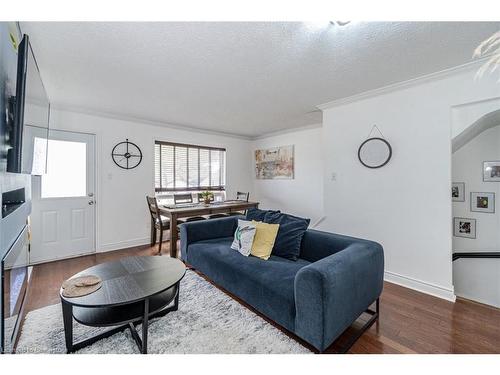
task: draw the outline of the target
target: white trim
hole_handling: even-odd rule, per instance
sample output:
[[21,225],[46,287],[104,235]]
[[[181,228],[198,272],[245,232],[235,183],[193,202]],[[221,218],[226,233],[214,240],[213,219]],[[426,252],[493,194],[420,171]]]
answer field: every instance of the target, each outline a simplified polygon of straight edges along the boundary
[[284,129],[272,132],[261,134],[263,135],[256,136],[249,139],[253,140],[259,140],[276,136],[303,131],[311,129],[320,128],[322,127],[322,123],[313,123],[315,124],[311,124],[303,126],[292,128]]
[[497,97],[490,97],[482,99],[455,105],[452,105],[451,108],[454,109],[458,109],[462,107],[468,107],[474,105],[485,103],[492,101],[498,101],[500,98],[500,96],[495,96]]
[[147,124],[149,125],[158,126],[194,132],[228,137],[247,140],[252,140],[253,136],[247,136],[234,133],[225,132],[206,129],[188,125],[172,123],[149,119],[128,115],[96,110],[77,106],[64,105],[51,103],[51,108],[60,111],[72,112],[94,116],[130,122]]
[[97,249],[96,252],[106,252],[116,250],[120,250],[132,247],[146,245],[150,243],[150,238],[146,237],[147,238],[140,238],[110,243],[104,244],[100,244]]
[[401,275],[390,271],[384,271],[384,280],[398,285],[418,291],[427,294],[450,301],[455,302],[456,298],[453,287],[451,289],[416,279],[406,276]]
[[399,90],[409,88],[413,86],[440,79],[469,70],[473,68],[477,68],[478,65],[483,64],[490,58],[487,55],[486,57],[464,64],[453,67],[404,81],[399,82],[378,88],[366,91],[347,97],[337,99],[317,106],[318,109],[323,110],[343,105],[389,93]]
[[54,262],[64,260],[81,257],[84,256],[95,255],[97,251],[91,250],[93,251],[89,251],[70,255],[67,256],[57,257],[46,259],[34,261],[33,262],[30,258],[29,266],[33,266],[35,265]]

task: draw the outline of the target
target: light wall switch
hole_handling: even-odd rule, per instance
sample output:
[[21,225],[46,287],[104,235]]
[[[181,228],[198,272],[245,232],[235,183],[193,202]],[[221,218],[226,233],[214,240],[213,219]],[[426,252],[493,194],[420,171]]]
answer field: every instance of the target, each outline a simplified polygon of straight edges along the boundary
[[337,181],[337,174],[336,172],[332,172],[331,175],[331,181]]

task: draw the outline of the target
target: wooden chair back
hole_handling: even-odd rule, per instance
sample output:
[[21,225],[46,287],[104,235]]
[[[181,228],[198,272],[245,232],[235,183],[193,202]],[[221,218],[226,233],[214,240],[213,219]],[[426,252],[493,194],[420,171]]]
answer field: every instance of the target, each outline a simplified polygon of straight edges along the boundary
[[157,222],[161,221],[160,220],[160,216],[156,197],[146,196],[146,199],[151,217],[152,221]]
[[237,196],[236,199],[248,202],[249,198],[249,192],[237,192]]

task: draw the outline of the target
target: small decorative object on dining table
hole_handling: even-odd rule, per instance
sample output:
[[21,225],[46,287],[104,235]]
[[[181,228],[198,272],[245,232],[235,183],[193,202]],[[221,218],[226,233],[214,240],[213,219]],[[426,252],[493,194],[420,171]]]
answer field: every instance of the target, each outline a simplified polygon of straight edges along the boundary
[[200,194],[203,199],[203,201],[205,205],[209,205],[213,199],[214,195],[212,192],[208,191],[205,191]]

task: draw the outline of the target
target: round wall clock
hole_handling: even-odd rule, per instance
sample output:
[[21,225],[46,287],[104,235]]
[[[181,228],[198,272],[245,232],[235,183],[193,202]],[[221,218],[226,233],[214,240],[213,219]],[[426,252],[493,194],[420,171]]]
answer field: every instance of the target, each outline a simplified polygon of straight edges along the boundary
[[392,154],[392,147],[385,139],[376,137],[372,137],[364,141],[360,146],[358,150],[358,156],[359,160],[365,167],[374,169],[382,167],[388,163],[391,158]]
[[112,151],[112,158],[115,164],[121,168],[126,169],[132,169],[136,167],[141,163],[142,159],[142,153],[139,147],[135,144],[126,139],[126,141],[118,143],[114,147]]

